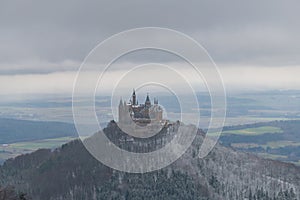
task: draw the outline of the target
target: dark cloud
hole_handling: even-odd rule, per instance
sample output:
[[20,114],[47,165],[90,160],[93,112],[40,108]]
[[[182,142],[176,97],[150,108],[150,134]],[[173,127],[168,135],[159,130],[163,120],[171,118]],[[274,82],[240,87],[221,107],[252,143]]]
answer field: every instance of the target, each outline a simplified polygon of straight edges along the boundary
[[[298,9],[300,5],[300,1],[278,1],[274,0],[260,1],[219,1],[215,0],[201,1],[175,1],[171,0],[157,1],[143,1],[139,0],[129,1],[27,1],[10,0],[1,2],[0,9],[0,54],[1,66],[16,65],[20,63],[40,62],[42,64],[33,66],[30,72],[46,72],[56,70],[66,70],[66,67],[57,65],[69,59],[76,63],[80,63],[83,59],[94,46],[111,35],[127,29],[148,26],[156,26],[174,29],[188,34],[204,45],[218,64],[227,63],[242,63],[261,65],[298,65],[300,61],[300,26]],[[20,69],[14,69],[18,73],[24,73],[21,63]],[[68,69],[73,70],[77,67],[73,65]],[[10,68],[3,68],[5,74]],[[55,63],[50,66],[46,63]]]

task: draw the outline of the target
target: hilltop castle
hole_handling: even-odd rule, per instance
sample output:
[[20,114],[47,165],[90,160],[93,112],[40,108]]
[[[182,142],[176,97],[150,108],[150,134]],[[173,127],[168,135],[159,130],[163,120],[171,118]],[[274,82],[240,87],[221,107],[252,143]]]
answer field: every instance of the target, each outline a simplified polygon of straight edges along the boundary
[[144,125],[154,122],[162,122],[163,111],[161,107],[158,104],[158,100],[154,98],[154,101],[152,105],[151,102],[148,93],[144,104],[139,104],[137,98],[135,90],[134,89],[130,100],[128,103],[127,103],[121,99],[119,105],[119,122],[124,124],[131,123],[132,121],[138,124]]

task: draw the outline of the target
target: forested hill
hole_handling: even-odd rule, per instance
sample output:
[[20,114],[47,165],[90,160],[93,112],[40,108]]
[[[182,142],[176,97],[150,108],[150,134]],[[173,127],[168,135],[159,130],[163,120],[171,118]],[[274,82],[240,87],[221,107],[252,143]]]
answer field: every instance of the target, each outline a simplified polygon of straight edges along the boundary
[[[300,179],[300,168],[290,164],[259,158],[250,154],[233,151],[232,149],[217,145],[211,153],[205,159],[199,159],[196,155],[203,138],[203,133],[199,131],[194,143],[182,157],[167,168],[146,174],[132,174],[115,171],[103,165],[92,157],[84,147],[81,141],[77,140],[71,142],[54,151],[44,149],[6,161],[0,169],[0,186],[13,185],[19,191],[25,192],[34,199],[41,200],[68,199],[87,199],[91,200],[100,199],[150,199],[194,199],[231,200],[251,199],[276,200],[282,199],[289,200],[299,199]],[[114,122],[111,122],[104,131],[107,135],[116,134],[124,135]]]

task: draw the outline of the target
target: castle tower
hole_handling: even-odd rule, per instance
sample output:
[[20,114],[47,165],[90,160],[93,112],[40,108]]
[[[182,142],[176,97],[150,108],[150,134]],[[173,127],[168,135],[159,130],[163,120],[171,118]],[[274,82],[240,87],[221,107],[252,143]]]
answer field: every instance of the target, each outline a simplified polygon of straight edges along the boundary
[[148,93],[145,101],[144,114],[144,118],[150,118],[149,114],[149,110],[151,106],[151,102]]
[[145,106],[149,108],[151,106],[151,102],[148,94],[147,95],[145,103]]
[[131,118],[130,115],[132,110],[130,106],[129,108],[130,105],[127,105],[126,101],[122,101],[122,98],[120,101],[118,111],[119,109],[119,122],[125,124],[127,124],[131,122]]
[[119,109],[118,107],[119,120],[118,118],[119,122],[123,122],[124,110],[122,98],[120,98]]
[[158,105],[158,99],[156,98],[154,98],[154,104],[157,105]]
[[136,99],[136,94],[134,89],[133,88],[132,101],[132,105],[136,105],[137,104]]

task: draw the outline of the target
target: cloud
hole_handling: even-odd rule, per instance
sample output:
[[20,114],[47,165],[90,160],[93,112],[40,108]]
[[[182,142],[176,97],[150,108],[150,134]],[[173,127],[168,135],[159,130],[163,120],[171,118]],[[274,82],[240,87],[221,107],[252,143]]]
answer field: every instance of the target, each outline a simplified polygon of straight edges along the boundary
[[222,2],[214,0],[210,1],[174,1],[168,0],[155,3],[147,1],[136,0],[123,2],[117,1],[52,1],[48,2],[32,1],[12,1],[3,2],[0,9],[1,42],[0,53],[0,60],[13,62],[39,59],[46,62],[61,62],[68,60],[81,61],[94,46],[111,35],[127,29],[148,26],[157,26],[176,29],[192,36],[206,47],[216,61],[239,62],[259,62],[263,59],[268,65],[277,64],[278,59],[272,59],[279,56],[282,62],[299,62],[299,44],[300,26],[298,9],[300,2],[296,1],[257,1],[259,0],[244,2],[230,0]]
[[[0,91],[5,93],[40,92],[70,92],[76,71],[87,54],[99,43],[113,34],[132,28],[150,26],[166,27],[180,31],[193,37],[206,48],[223,72],[227,88],[253,87],[264,88],[299,88],[299,81],[295,79],[295,74],[299,74],[300,58],[300,24],[299,1],[285,1],[273,0],[261,1],[257,0],[251,1],[219,1],[215,0],[205,1],[177,1],[167,0],[158,2],[134,0],[124,1],[60,1],[56,0],[44,2],[31,0],[25,1],[10,0],[1,2],[0,11],[0,66],[1,82]],[[135,63],[154,61],[165,63],[178,62],[175,58],[164,54],[160,55],[152,52],[147,52],[124,58],[120,64],[125,66]],[[178,45],[179,41],[165,41]],[[114,49],[107,49],[107,53],[111,53]]]
[[34,61],[28,61],[12,63],[8,62],[0,63],[0,74],[5,75],[10,75],[31,74],[45,74],[57,72],[72,71],[77,71],[79,68],[81,64],[80,62],[76,62],[71,60],[65,60],[61,62],[49,62],[36,60]]
[[[270,67],[258,66],[231,66],[223,67],[220,71],[227,91],[243,91],[247,90],[256,91],[260,91],[272,89],[281,89],[285,90],[292,89],[300,89],[300,81],[298,76],[300,73],[300,66],[291,66],[277,67],[277,71]],[[26,95],[45,94],[62,94],[71,97],[72,95],[74,81],[76,76],[76,72],[55,72],[57,73],[43,74],[4,75],[0,75],[0,93],[3,95],[13,95],[22,94]],[[110,95],[115,85],[120,78],[127,71],[121,70],[116,70],[106,74],[101,84],[104,84],[105,90],[101,90],[101,95]],[[99,71],[84,72],[83,78],[85,84],[80,87],[82,95],[86,93],[85,92],[90,85],[90,78],[96,73],[100,75]],[[190,76],[190,81],[195,87],[196,91],[205,91],[205,87],[202,79],[197,76]],[[180,88],[182,84],[181,80],[180,82],[171,77],[162,77],[174,87]],[[144,76],[158,76],[159,72],[150,70],[139,75],[140,79]],[[132,83],[128,84],[123,84],[124,94],[126,94],[132,90]],[[182,74],[191,74],[191,70],[185,69]],[[176,62],[169,65],[175,66]],[[178,63],[176,64],[179,66],[182,64]]]

